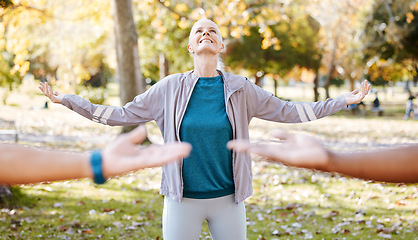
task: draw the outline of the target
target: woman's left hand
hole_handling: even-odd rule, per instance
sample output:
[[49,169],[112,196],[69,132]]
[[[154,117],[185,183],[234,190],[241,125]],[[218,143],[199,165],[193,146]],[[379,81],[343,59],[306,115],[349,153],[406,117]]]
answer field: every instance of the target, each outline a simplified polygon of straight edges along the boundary
[[360,103],[368,93],[370,90],[371,85],[365,79],[365,81],[361,83],[361,87],[360,90],[357,89],[351,92],[347,93],[344,94],[346,101],[346,103],[347,105],[356,104]]

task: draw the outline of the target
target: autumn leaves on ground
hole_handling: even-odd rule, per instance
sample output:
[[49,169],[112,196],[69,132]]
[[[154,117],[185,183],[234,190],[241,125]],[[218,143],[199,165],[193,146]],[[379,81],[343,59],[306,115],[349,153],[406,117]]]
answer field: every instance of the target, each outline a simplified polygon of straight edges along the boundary
[[[246,201],[248,232],[248,239],[418,239],[418,185],[389,184],[358,180],[337,175],[285,167],[253,157],[254,195]],[[158,192],[161,169],[149,169],[112,179],[108,183],[98,186],[87,179],[19,186],[13,189],[20,198],[12,202],[20,206],[11,208],[3,207],[0,212],[0,239],[162,239],[161,222],[163,198]],[[100,125],[87,120],[59,105],[53,105],[46,109],[42,109],[45,99],[42,95],[10,95],[13,106],[1,106],[0,119],[14,120],[19,133],[19,143],[38,147],[68,151],[85,151],[102,147],[117,135],[121,128]],[[372,149],[415,142],[418,137],[418,121],[402,120],[399,116],[383,118],[379,117],[353,117],[347,113],[342,112],[337,115],[306,124],[278,124],[254,119],[250,127],[252,141],[267,141],[272,139],[268,133],[275,128],[282,127],[292,132],[311,134],[320,139],[329,148],[341,151]],[[149,122],[147,126],[150,139],[155,142],[160,142],[161,138],[155,124]],[[204,223],[201,240],[210,236],[207,227]]]

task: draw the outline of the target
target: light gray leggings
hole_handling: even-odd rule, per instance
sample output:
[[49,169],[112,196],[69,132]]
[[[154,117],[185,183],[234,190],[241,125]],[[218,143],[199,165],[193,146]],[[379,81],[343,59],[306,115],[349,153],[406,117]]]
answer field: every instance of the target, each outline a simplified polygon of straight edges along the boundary
[[235,204],[234,199],[234,194],[226,196],[210,199],[198,199],[184,198],[180,204],[169,197],[165,197],[163,215],[163,240],[198,240],[201,232],[202,222],[207,219],[210,234],[214,240],[246,240],[246,215],[244,202],[240,202],[239,204]]

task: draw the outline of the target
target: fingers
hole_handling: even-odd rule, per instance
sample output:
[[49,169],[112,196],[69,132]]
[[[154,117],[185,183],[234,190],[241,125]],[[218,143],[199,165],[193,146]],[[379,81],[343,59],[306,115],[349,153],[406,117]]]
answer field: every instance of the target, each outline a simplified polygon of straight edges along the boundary
[[45,88],[45,84],[41,82],[39,88],[43,93],[45,96],[46,93]]
[[45,83],[41,82],[40,85],[42,85],[38,88],[44,93],[44,95],[51,99],[51,87],[47,84],[49,83]]
[[248,152],[254,154],[255,154],[270,161],[278,162],[282,163],[287,164],[288,160],[290,160],[289,155],[289,153],[293,151],[291,149],[287,149],[285,145],[282,144],[278,145],[270,145],[264,144],[262,145],[253,145],[249,148]]
[[364,95],[367,95],[370,90],[371,85],[369,84],[367,80],[366,80],[362,82],[361,85],[361,90]]
[[[235,151],[238,152],[256,153],[257,154],[262,153],[263,149],[265,149],[266,144],[261,144],[251,143],[246,139],[235,139],[237,140],[232,140],[227,143],[227,148]],[[280,129],[276,129],[271,132],[272,136],[279,139],[284,141],[288,141],[294,137],[294,135],[287,132],[287,131]],[[259,154],[262,155],[264,154]]]
[[[281,162],[286,154],[286,152],[282,145],[257,144],[251,143],[245,140],[233,140],[229,142],[228,141],[227,147],[230,149],[236,151],[234,152],[239,152],[251,154],[255,154],[261,157],[266,158],[273,161],[277,161]],[[291,137],[290,133],[286,136],[281,134],[281,137]]]
[[280,159],[280,154],[283,152],[279,150],[283,147],[280,145],[273,146],[267,145],[253,145],[249,150],[249,152],[260,156],[263,157],[267,158],[271,160],[276,161]]
[[145,126],[139,126],[130,132],[123,135],[131,142],[129,143],[131,143],[136,145],[141,143],[145,140],[147,136],[147,132]]
[[272,136],[281,140],[287,140],[292,137],[293,137],[293,134],[291,134],[284,130],[280,129],[276,129],[271,132],[271,134]]
[[52,87],[49,85],[47,85],[48,93],[50,97],[51,97],[55,96],[52,94]]
[[[179,160],[185,158],[186,158],[189,156],[192,149],[192,148],[191,144],[183,142],[179,142],[181,143],[174,143],[165,145],[167,152],[169,153],[171,152],[173,157],[175,160]],[[170,151],[170,147],[172,151]]]
[[352,95],[355,95],[359,93],[360,91],[357,89],[356,89],[350,93],[354,94]]
[[45,88],[46,94],[49,98],[50,96],[50,86],[46,83],[45,84]]
[[367,83],[367,79],[365,82],[366,86],[365,90],[365,94],[366,96],[369,92],[371,87],[371,85]]
[[189,156],[192,148],[190,144],[182,142],[182,143],[176,142],[178,143],[172,143],[159,146],[160,145],[153,145],[149,146],[142,150],[140,155],[137,156],[140,161],[133,161],[134,164],[136,162],[138,169],[145,168],[157,167],[171,162],[178,161]]
[[251,145],[248,141],[249,140],[237,139],[236,140],[232,140],[227,143],[227,148],[233,150],[237,152],[247,152]]

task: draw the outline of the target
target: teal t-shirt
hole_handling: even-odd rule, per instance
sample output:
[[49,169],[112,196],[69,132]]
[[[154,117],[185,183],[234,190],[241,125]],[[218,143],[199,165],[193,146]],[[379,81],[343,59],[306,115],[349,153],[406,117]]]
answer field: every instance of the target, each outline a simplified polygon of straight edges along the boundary
[[226,146],[227,142],[232,139],[232,128],[226,113],[223,81],[221,76],[207,78],[200,78],[196,84],[188,104],[180,129],[180,136],[182,141],[190,143],[193,148],[188,158],[184,159],[183,164],[182,174],[184,186],[183,193],[183,197],[203,199],[213,198],[225,196],[235,192],[232,167],[232,152]]

